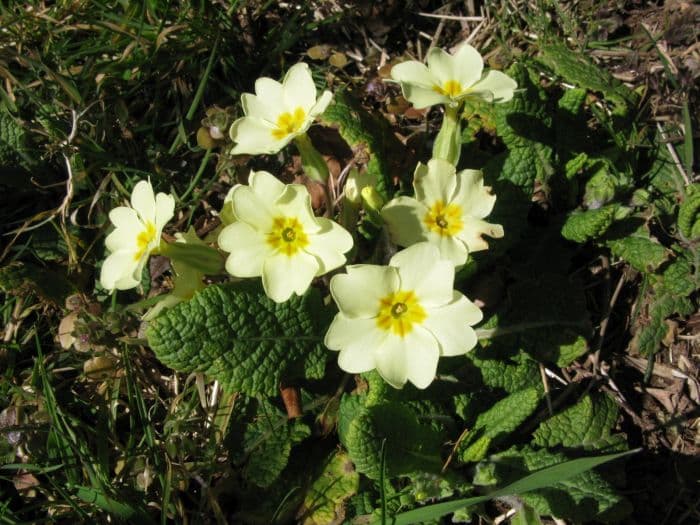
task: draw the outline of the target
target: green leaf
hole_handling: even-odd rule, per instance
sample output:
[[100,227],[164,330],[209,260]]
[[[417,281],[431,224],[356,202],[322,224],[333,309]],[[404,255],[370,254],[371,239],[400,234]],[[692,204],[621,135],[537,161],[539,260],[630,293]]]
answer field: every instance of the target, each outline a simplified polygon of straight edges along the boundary
[[[535,490],[561,483],[582,474],[600,465],[637,452],[640,450],[626,452],[595,457],[580,458],[557,463],[534,472],[500,489],[493,491],[489,495],[467,498],[431,505],[406,512],[397,515],[390,521],[391,525],[409,525],[438,518],[447,514],[458,511],[466,507],[474,505],[500,497],[514,495],[522,495]],[[380,522],[376,521],[372,525],[376,525]]]
[[568,216],[565,223],[562,228],[562,236],[569,240],[580,243],[599,237],[605,233],[612,223],[614,221],[618,206],[614,203],[597,209],[593,209],[585,211],[575,211]]
[[258,394],[275,395],[282,379],[307,378],[322,378],[328,353],[322,343],[328,320],[318,318],[324,311],[318,292],[312,288],[302,297],[294,296],[285,303],[278,304],[267,298],[257,283],[243,283],[213,285],[198,293],[190,300],[179,304],[163,313],[146,330],[149,344],[159,359],[173,369],[185,372],[202,372],[219,380],[230,389],[253,395]]
[[301,511],[304,525],[324,525],[332,523],[340,523],[345,517],[345,504],[348,499],[358,492],[359,486],[359,475],[354,469],[349,457],[344,452],[336,452],[331,458],[318,478],[313,482],[306,495]]
[[28,169],[34,162],[27,152],[28,139],[23,127],[7,112],[0,110],[0,169],[6,168],[10,169],[18,165]]
[[354,151],[359,152],[364,150],[369,157],[366,167],[368,174],[374,177],[377,181],[376,189],[381,196],[388,200],[392,195],[392,189],[394,176],[406,177],[401,168],[406,154],[405,149],[395,136],[390,125],[386,119],[378,117],[368,112],[347,92],[335,92],[333,100],[321,117],[322,124],[336,126],[342,137]]
[[[486,454],[489,445],[512,432],[529,416],[533,413],[539,403],[540,397],[540,392],[538,388],[532,387],[512,394],[496,403],[493,407],[479,415],[474,426],[470,431],[467,438],[462,443],[458,451],[461,461],[466,462],[480,461]],[[484,442],[484,438],[488,438],[488,443]]]
[[[518,83],[519,89],[511,101],[492,107],[497,134],[507,146],[508,151],[491,159],[483,168],[490,183],[500,182],[493,185],[500,200],[503,186],[513,185],[522,190],[523,194],[529,202],[535,180],[546,180],[552,172],[553,153],[552,146],[553,140],[551,128],[551,119],[545,108],[547,97],[537,81],[533,79],[533,73],[521,64],[516,64],[508,72]],[[498,215],[498,202],[494,215]]]
[[668,146],[658,134],[655,140],[656,149],[652,166],[646,176],[658,195],[654,202],[654,207],[658,209],[662,214],[670,216],[675,213],[675,209],[685,194],[685,183],[682,175],[679,171],[669,151]]
[[620,112],[625,112],[635,104],[636,94],[615,78],[606,70],[598,67],[589,60],[584,53],[572,51],[562,44],[551,44],[541,46],[542,54],[540,60],[568,82],[585,89],[601,93],[614,104]]
[[75,289],[63,271],[59,269],[54,270],[29,263],[25,263],[17,261],[0,268],[0,291],[10,294],[25,294],[29,292],[37,293],[40,297],[57,305],[63,305],[67,296]]
[[653,274],[645,274],[640,288],[638,301],[633,317],[634,321],[632,329],[634,336],[631,343],[631,347],[643,355],[652,355],[658,351],[661,343],[668,332],[669,328],[665,320],[674,315],[689,315],[695,310],[695,306],[690,296],[698,287],[698,277],[689,258],[693,256],[683,253],[672,263],[668,267],[661,276]]
[[614,401],[604,394],[593,394],[585,396],[574,405],[542,422],[534,434],[534,443],[541,447],[550,448],[558,446],[563,446],[569,448],[599,449],[609,447],[611,443],[611,431],[617,421],[618,410]]
[[[257,419],[247,426],[244,436],[244,446],[249,458],[244,470],[245,477],[251,482],[260,487],[268,487],[275,481],[287,465],[292,447],[311,435],[310,427],[298,419],[286,420],[286,415],[267,404],[263,404],[266,413],[258,415]],[[284,423],[279,425],[280,419]]]
[[577,116],[583,113],[582,109],[587,95],[586,89],[574,88],[565,90],[562,96],[557,102],[558,109],[567,113],[573,116]]
[[351,421],[345,433],[344,443],[357,471],[374,480],[380,479],[381,465],[381,444],[386,439],[386,477],[391,478],[419,471],[439,472],[441,466],[440,449],[443,437],[431,428],[419,423],[415,414],[403,403],[394,402],[365,408]]
[[543,525],[538,514],[531,506],[523,505],[510,520],[510,525]]
[[[628,511],[628,504],[624,498],[618,495],[611,485],[595,472],[588,471],[551,484],[549,487],[521,495],[521,499],[528,505],[534,508],[541,515],[548,515],[579,522],[602,521],[615,521]],[[494,463],[499,477],[507,479],[517,478],[529,472],[534,472],[567,461],[566,456],[560,453],[553,453],[547,450],[534,450],[529,447],[520,449],[514,448],[490,458]]]
[[[538,364],[525,352],[519,352],[511,356],[505,356],[500,350],[501,341],[497,340],[482,343],[485,348],[478,348],[466,355],[480,370],[484,384],[493,388],[501,388],[510,393],[540,384]],[[506,348],[511,349],[511,345],[505,344]]]
[[83,486],[76,486],[76,496],[84,502],[95,506],[105,511],[110,515],[122,520],[150,524],[154,523],[153,521],[143,509],[131,505],[127,502],[119,501],[105,494],[104,490]]
[[662,245],[651,240],[648,235],[643,237],[645,231],[641,230],[630,236],[619,239],[611,240],[606,243],[614,255],[621,258],[630,264],[634,268],[642,272],[651,272],[655,270],[667,260],[668,250]]
[[588,155],[585,153],[579,153],[577,156],[571,159],[566,163],[565,168],[565,175],[567,179],[572,179],[582,172],[586,166],[590,163]]
[[678,227],[681,233],[689,240],[693,240],[700,236],[700,184],[695,183],[686,189],[687,193],[687,197],[681,204],[678,213]]

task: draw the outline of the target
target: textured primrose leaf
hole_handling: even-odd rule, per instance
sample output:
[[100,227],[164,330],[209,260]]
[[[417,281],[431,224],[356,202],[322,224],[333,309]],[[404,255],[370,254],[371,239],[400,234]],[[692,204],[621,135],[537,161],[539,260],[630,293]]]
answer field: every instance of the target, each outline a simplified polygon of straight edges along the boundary
[[74,289],[64,272],[43,267],[30,263],[16,261],[0,268],[0,291],[10,294],[25,294],[29,291],[36,293],[43,299],[58,305],[63,305],[65,299]]
[[533,413],[539,403],[541,390],[535,387],[531,387],[514,393],[499,401],[488,410],[479,415],[474,425],[458,450],[460,460],[464,462],[471,462],[478,461],[484,458],[490,445],[512,432]]
[[695,311],[695,305],[690,296],[699,286],[697,271],[688,259],[691,255],[683,253],[679,255],[677,259],[666,268],[662,275],[645,274],[639,293],[640,300],[637,301],[637,307],[635,311],[633,329],[634,336],[631,343],[632,348],[643,355],[652,355],[658,351],[663,340],[668,332],[669,328],[665,321],[670,317],[676,315],[688,315]]
[[313,483],[307,493],[300,513],[303,518],[303,525],[324,525],[343,522],[346,513],[345,506],[346,500],[356,494],[359,488],[359,475],[355,470],[347,454],[343,452],[336,452],[330,459],[320,475]]
[[376,188],[379,194],[388,199],[394,194],[392,189],[394,176],[406,177],[401,168],[406,156],[405,149],[394,135],[388,122],[369,113],[347,92],[336,92],[333,100],[321,117],[322,124],[336,126],[341,136],[356,153],[362,150],[369,156],[366,167],[368,173],[376,178],[377,184]]
[[692,240],[700,236],[700,184],[697,183],[690,186],[686,189],[687,194],[686,198],[680,206],[678,213],[678,227],[680,231],[687,239]]
[[5,166],[9,167],[18,163],[23,163],[24,156],[24,151],[27,145],[27,138],[24,130],[11,115],[4,111],[0,111],[0,168]]
[[294,296],[285,303],[278,304],[266,297],[259,285],[248,282],[233,284],[213,285],[198,293],[190,300],[179,304],[164,313],[151,323],[147,331],[149,344],[159,359],[166,365],[176,370],[186,372],[202,372],[221,381],[230,389],[253,395],[258,394],[275,395],[282,379],[307,378],[321,378],[324,372],[327,353],[322,342],[327,325],[321,300],[317,291],[313,288],[302,297]]
[[635,93],[618,80],[613,77],[608,71],[597,66],[588,59],[585,54],[573,51],[562,44],[551,44],[541,46],[542,54],[540,60],[567,81],[581,88],[601,93],[614,104],[622,112],[633,106],[637,97]]
[[[501,388],[510,393],[540,384],[538,364],[525,352],[519,352],[514,355],[506,357],[498,350],[502,343],[497,339],[489,342],[485,348],[478,348],[474,351],[467,354],[467,358],[471,360],[481,373],[484,384],[493,388]],[[506,347],[512,347],[506,343]]]
[[[540,447],[547,448],[562,446],[569,448],[600,449],[609,447],[611,443],[611,431],[615,424],[618,416],[618,410],[614,401],[604,394],[586,395],[574,405],[542,422],[534,434],[534,443]],[[624,438],[622,442],[624,447]]]
[[345,432],[343,442],[357,471],[364,474],[371,479],[379,480],[381,470],[381,454],[382,442],[386,441],[385,447],[386,461],[386,476],[390,478],[417,472],[439,472],[441,467],[440,448],[443,436],[428,426],[420,424],[413,410],[401,403],[392,402],[364,408],[350,422]]
[[641,236],[642,232],[638,232],[631,236],[626,237],[619,239],[611,240],[606,243],[614,255],[619,257],[627,262],[634,268],[642,272],[650,272],[655,270],[667,260],[668,252],[666,248],[660,244],[653,241],[647,236]]
[[[597,521],[605,523],[620,520],[630,509],[629,504],[622,496],[618,495],[613,487],[598,474],[591,470],[555,484],[550,487],[529,492],[519,495],[523,502],[532,507],[541,515],[557,517],[579,523]],[[545,449],[537,450],[527,447],[521,449],[515,448],[489,458],[495,467],[498,484],[502,485],[535,471],[563,462],[568,459],[564,454],[551,452]]]
[[577,88],[567,89],[557,102],[558,110],[563,111],[571,115],[579,115],[583,113],[582,110],[587,94],[585,89]]
[[568,217],[562,228],[562,236],[569,240],[580,243],[599,237],[605,233],[612,223],[614,221],[618,206],[614,203],[600,208],[583,211],[574,211]]
[[497,133],[509,150],[504,156],[497,156],[487,163],[484,169],[488,172],[495,172],[500,168],[499,178],[531,191],[535,179],[545,180],[550,173],[553,156],[552,142],[551,118],[546,111],[546,95],[538,83],[531,78],[531,72],[523,66],[516,64],[508,73],[518,82],[519,90],[510,102],[498,105],[493,109]]
[[[271,409],[271,405],[265,404],[268,410],[266,414],[259,414],[256,420],[247,426],[244,436],[244,446],[249,455],[249,459],[243,472],[244,476],[251,482],[260,487],[268,487],[276,480],[287,465],[291,448],[311,435],[310,427],[299,419],[283,420],[286,416],[276,409]],[[282,417],[283,424],[279,424]]]
[[670,153],[666,143],[658,135],[655,140],[656,149],[653,163],[649,171],[646,175],[658,195],[654,202],[654,208],[659,209],[664,215],[672,215],[685,192],[685,182],[676,165]]

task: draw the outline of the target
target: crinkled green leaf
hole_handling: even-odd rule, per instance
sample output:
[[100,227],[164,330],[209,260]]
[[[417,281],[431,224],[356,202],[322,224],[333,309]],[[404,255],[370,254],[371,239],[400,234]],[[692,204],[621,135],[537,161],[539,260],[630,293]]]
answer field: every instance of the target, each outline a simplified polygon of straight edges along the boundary
[[285,420],[286,415],[275,409],[265,402],[265,411],[259,411],[256,420],[249,424],[246,428],[244,436],[244,447],[249,457],[243,472],[244,476],[252,483],[260,487],[267,487],[275,481],[287,465],[292,447],[311,435],[310,427],[299,419]]
[[498,180],[504,183],[510,183],[524,190],[528,197],[532,194],[534,180],[545,180],[552,170],[553,151],[551,145],[553,140],[551,128],[551,118],[545,109],[546,95],[537,81],[532,78],[533,73],[523,65],[517,63],[508,72],[518,83],[519,89],[511,101],[493,107],[496,132],[506,145],[508,151],[491,159],[484,167],[488,179]]
[[578,88],[566,89],[557,103],[558,109],[566,112],[572,115],[578,115],[582,113],[582,109],[587,93],[585,89]]
[[31,164],[31,158],[28,157],[26,152],[28,139],[23,127],[8,113],[0,110],[0,169],[12,167],[16,165],[20,165],[26,168]]
[[632,236],[611,240],[606,243],[613,255],[621,258],[627,262],[634,268],[642,272],[650,272],[656,270],[660,265],[666,261],[668,254],[668,250],[660,244],[651,240],[648,235],[645,237],[641,235],[645,232],[637,232]]
[[278,304],[267,298],[258,284],[246,283],[213,285],[195,294],[191,300],[179,304],[164,313],[151,323],[147,331],[149,344],[159,359],[173,369],[185,372],[202,372],[221,381],[231,389],[251,394],[275,395],[282,379],[305,378],[319,378],[323,376],[327,354],[322,342],[327,325],[321,300],[317,291],[311,288],[303,297],[294,296],[286,302]]
[[346,501],[358,491],[359,485],[359,475],[355,470],[347,454],[343,452],[335,452],[321,473],[312,484],[307,493],[300,513],[303,519],[303,525],[324,525],[342,522],[346,515],[345,507]]
[[512,432],[529,416],[533,413],[539,403],[540,397],[540,389],[531,387],[512,394],[496,403],[493,407],[479,415],[473,428],[469,432],[468,436],[462,443],[458,450],[459,458],[464,462],[472,462],[481,460],[485,456],[490,445],[499,439]]
[[377,182],[376,188],[380,195],[387,199],[391,197],[394,176],[407,177],[401,168],[406,155],[405,149],[395,136],[387,120],[368,113],[348,92],[335,92],[333,100],[321,117],[321,121],[327,125],[337,126],[339,132],[345,141],[356,151],[364,150],[369,157],[366,166],[367,172],[376,178]]
[[357,417],[364,411],[366,396],[345,394],[341,398],[338,411],[338,418],[337,422],[338,434],[340,442],[344,444],[347,438],[347,433],[351,423]]
[[615,197],[619,182],[617,178],[611,171],[606,163],[599,163],[597,171],[593,173],[586,183],[583,201],[584,205],[590,209],[596,209],[612,201]]
[[535,386],[540,383],[538,365],[529,355],[523,352],[519,352],[514,355],[507,357],[502,356],[497,347],[502,343],[498,340],[493,340],[484,349],[480,348],[466,355],[474,364],[480,370],[484,384],[493,388],[501,388],[510,393],[529,387]]
[[497,134],[510,150],[517,148],[530,147],[535,143],[549,143],[551,139],[550,131],[551,119],[546,109],[547,96],[536,77],[536,73],[530,71],[524,64],[516,63],[509,69],[508,73],[518,84],[518,90],[511,101],[497,105],[493,108]]
[[669,328],[665,321],[670,317],[676,315],[688,315],[695,311],[695,305],[690,296],[699,287],[697,269],[693,269],[693,265],[688,259],[686,254],[681,254],[661,275],[649,274],[645,275],[640,288],[639,297],[634,315],[632,348],[643,355],[652,355],[658,351],[661,343],[668,332]]
[[17,261],[0,268],[0,291],[10,294],[25,294],[29,291],[36,293],[44,299],[58,305],[63,305],[66,297],[73,291],[73,287],[64,272],[58,269],[50,269],[30,263],[25,263]]
[[570,214],[562,228],[562,233],[563,237],[569,240],[581,243],[599,237],[605,233],[614,220],[618,205],[612,204],[600,208],[583,211],[575,211]]
[[621,82],[613,77],[608,71],[595,65],[582,53],[571,50],[562,44],[551,44],[541,46],[542,53],[540,59],[556,73],[568,82],[585,89],[601,93],[614,104],[618,107],[620,112],[625,112],[634,105],[637,98],[636,94]]
[[386,439],[386,475],[390,478],[420,471],[438,472],[441,466],[440,449],[442,436],[428,426],[420,424],[414,412],[402,403],[392,402],[365,408],[349,423],[343,442],[358,472],[362,473],[371,479],[380,479],[382,442]]
[[654,208],[658,209],[662,215],[670,216],[674,214],[677,206],[685,192],[685,182],[683,176],[679,171],[669,151],[667,143],[658,135],[655,140],[656,147],[653,164],[646,176],[657,194],[654,200]]
[[618,414],[617,406],[614,401],[604,394],[591,394],[583,397],[574,405],[542,422],[534,434],[534,443],[541,447],[550,448],[558,446],[563,446],[569,448],[600,449],[609,447],[611,443],[611,432],[617,420]]
[[683,252],[663,272],[660,283],[664,291],[670,294],[681,297],[688,296],[697,290],[698,286],[698,268],[694,266],[690,259],[693,255],[687,252]]
[[[595,521],[606,522],[617,521],[630,511],[629,504],[622,496],[618,495],[614,488],[598,474],[593,471],[588,471],[557,483],[549,487],[521,494],[521,499],[528,505],[534,508],[540,515],[551,516],[574,521],[578,523]],[[495,463],[500,485],[527,474],[566,461],[567,457],[560,453],[554,453],[544,449],[538,451],[525,446],[522,450],[515,448],[488,458]]]
[[[461,511],[466,507],[474,505],[505,496],[520,495],[572,479],[574,479],[582,473],[603,464],[637,452],[639,450],[593,457],[586,457],[560,462],[520,478],[506,486],[495,490],[486,495],[459,499],[429,505],[393,516],[392,521],[393,525],[407,525],[437,519],[449,513],[459,513],[460,517],[465,515]],[[497,464],[503,470],[507,467],[506,462],[514,463],[514,467],[522,466],[522,462],[518,462],[517,457],[510,461],[507,457],[504,462],[486,464],[485,470],[491,472],[490,483],[478,483],[483,485],[496,483],[495,468]],[[484,462],[477,466],[475,477],[479,477]],[[376,525],[380,522],[375,520],[372,525]],[[519,452],[514,451],[514,456]]]
[[687,239],[692,240],[700,236],[700,184],[697,183],[690,186],[686,189],[687,194],[686,198],[681,204],[678,213],[678,227],[680,231]]
[[572,179],[582,172],[589,162],[589,156],[585,153],[579,153],[577,156],[571,159],[566,163],[565,168],[565,175],[567,179]]

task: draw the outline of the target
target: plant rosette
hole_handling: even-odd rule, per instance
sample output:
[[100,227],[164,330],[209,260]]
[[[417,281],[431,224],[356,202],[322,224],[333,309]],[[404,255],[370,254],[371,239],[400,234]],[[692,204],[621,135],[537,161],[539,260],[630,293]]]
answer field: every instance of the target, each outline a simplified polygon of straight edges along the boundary
[[468,97],[476,97],[492,102],[506,102],[512,99],[517,83],[501,71],[491,70],[483,77],[484,61],[478,51],[464,42],[452,55],[440,48],[432,48],[427,55],[427,65],[417,61],[406,61],[392,67],[391,78],[400,83],[404,95],[418,110],[437,104],[456,106]]
[[105,245],[110,254],[103,263],[100,276],[100,283],[106,290],[126,290],[138,286],[143,269],[150,255],[159,250],[162,229],[174,214],[174,198],[170,195],[161,192],[155,195],[150,181],[139,181],[133,189],[130,201],[131,206],[122,206],[112,209],[108,217],[116,229],[105,238]]
[[471,326],[481,321],[483,312],[460,292],[454,290],[454,266],[450,261],[441,259],[438,248],[428,243],[419,243],[394,255],[387,266],[369,265],[351,265],[346,268],[347,273],[334,276],[330,283],[331,294],[339,309],[326,334],[325,343],[329,349],[339,351],[338,362],[340,368],[349,373],[362,373],[375,369],[392,387],[401,388],[407,381],[424,390],[435,378],[439,357],[463,355],[477,344],[477,335]]
[[225,264],[226,269],[232,276],[244,278],[261,276],[265,293],[274,301],[279,303],[288,300],[293,293],[303,295],[310,285],[314,277],[320,276],[345,264],[345,255],[353,246],[352,236],[343,228],[332,220],[314,216],[309,193],[305,186],[297,184],[286,185],[266,171],[250,172],[248,187],[244,185],[235,187],[231,193],[231,206],[236,220],[224,228],[219,235],[218,244],[224,250],[230,253]]
[[324,112],[333,97],[331,91],[325,91],[317,99],[317,91],[308,64],[298,63],[289,70],[281,83],[267,77],[258,78],[255,83],[255,94],[245,93],[241,96],[241,103],[245,116],[238,119],[230,126],[229,134],[235,145],[231,151],[232,154],[270,154],[277,153],[294,139],[302,157],[302,163],[310,177],[320,181],[326,181],[328,174],[327,166],[306,135],[307,131],[317,116]]
[[416,243],[427,241],[439,249],[441,257],[449,260],[458,267],[466,263],[469,253],[488,249],[488,245],[481,235],[497,238],[503,237],[504,233],[502,226],[484,221],[494,207],[496,198],[484,184],[481,171],[468,169],[457,172],[452,163],[439,159],[431,159],[427,165],[419,163],[415,171],[413,185],[416,198],[403,196],[393,199],[382,209],[381,214],[393,241],[402,246],[410,246]]

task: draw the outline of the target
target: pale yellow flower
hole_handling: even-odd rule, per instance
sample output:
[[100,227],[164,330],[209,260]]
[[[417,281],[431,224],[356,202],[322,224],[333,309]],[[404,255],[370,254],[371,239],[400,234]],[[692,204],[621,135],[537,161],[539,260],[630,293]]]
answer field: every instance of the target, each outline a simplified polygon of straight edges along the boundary
[[308,64],[298,63],[289,70],[281,83],[267,77],[258,78],[255,83],[255,95],[247,93],[242,95],[241,100],[245,116],[235,121],[229,131],[231,139],[236,143],[232,150],[232,154],[269,154],[278,152],[294,138],[305,133],[318,115],[324,111],[332,99],[332,93],[325,90],[317,100],[317,91]]
[[339,351],[338,361],[340,368],[350,373],[361,373],[375,369],[392,387],[401,388],[408,380],[419,388],[426,388],[434,379],[440,356],[463,355],[477,344],[477,336],[472,326],[482,320],[482,311],[453,287],[455,269],[451,262],[440,258],[438,249],[428,243],[419,243],[396,254],[387,266],[365,265],[351,265],[346,268],[347,273],[333,276],[330,285],[331,293],[339,309],[326,334],[325,343],[329,349]]
[[231,194],[231,203],[235,220],[221,231],[218,241],[220,247],[230,253],[226,262],[226,270],[232,275],[238,277],[261,277],[266,294],[276,302],[287,301],[294,292],[300,296],[308,289],[313,278],[324,274],[346,263],[345,253],[351,249],[353,244],[352,236],[343,228],[332,220],[314,216],[309,193],[305,186],[297,184],[285,185],[271,174],[264,171],[250,173],[248,186],[241,185],[234,188]]
[[431,159],[426,165],[419,163],[415,171],[413,185],[416,198],[402,196],[392,200],[382,209],[381,214],[394,241],[401,246],[408,246],[426,240],[439,248],[442,257],[447,259],[457,266],[465,264],[469,253],[487,249],[488,245],[481,235],[499,238],[504,235],[502,226],[484,221],[494,207],[496,196],[490,193],[490,188],[484,186],[482,173],[477,170],[466,169],[456,173],[455,167],[449,162],[439,159]]
[[110,220],[115,227],[114,231],[106,237],[105,243],[110,254],[104,262],[101,270],[100,281],[103,287],[108,290],[135,288],[140,282],[141,274],[150,254],[159,248],[162,229],[174,215],[174,198],[170,195],[162,193],[155,195],[150,181],[140,181],[133,189],[131,197],[131,207],[117,207],[109,213]]
[[427,55],[427,66],[417,61],[406,61],[393,67],[391,73],[392,78],[400,83],[405,97],[417,108],[424,108],[437,104],[456,105],[468,97],[475,97],[494,102],[508,102],[512,97],[517,85],[515,81],[500,71],[490,70],[484,77],[483,72],[484,60],[476,49],[465,42],[452,55],[439,48],[432,48]]

